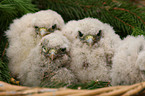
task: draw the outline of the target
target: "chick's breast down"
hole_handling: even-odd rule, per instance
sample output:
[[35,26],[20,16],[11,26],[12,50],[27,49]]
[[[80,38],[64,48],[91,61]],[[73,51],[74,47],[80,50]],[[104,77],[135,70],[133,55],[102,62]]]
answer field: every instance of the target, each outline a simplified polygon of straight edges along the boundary
[[135,37],[131,36],[127,36],[122,42],[120,45],[113,58],[113,64],[111,72],[111,76],[112,80],[111,84],[114,85],[127,85],[136,83],[141,82],[145,80],[145,73],[144,75],[145,69],[145,40],[143,36],[139,36]]

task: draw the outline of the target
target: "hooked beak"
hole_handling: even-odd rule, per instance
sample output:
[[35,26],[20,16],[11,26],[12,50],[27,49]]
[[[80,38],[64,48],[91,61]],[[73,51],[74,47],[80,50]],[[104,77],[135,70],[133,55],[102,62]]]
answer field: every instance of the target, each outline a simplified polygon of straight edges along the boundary
[[56,55],[56,50],[55,49],[51,49],[49,52],[49,58],[53,61],[55,59]]
[[53,60],[54,60],[55,54],[52,53],[50,56],[50,59]]
[[42,37],[48,34],[47,29],[45,28],[40,28],[40,34]]
[[86,40],[88,45],[90,46],[88,47],[92,47],[93,43],[94,43],[93,38],[89,38]]

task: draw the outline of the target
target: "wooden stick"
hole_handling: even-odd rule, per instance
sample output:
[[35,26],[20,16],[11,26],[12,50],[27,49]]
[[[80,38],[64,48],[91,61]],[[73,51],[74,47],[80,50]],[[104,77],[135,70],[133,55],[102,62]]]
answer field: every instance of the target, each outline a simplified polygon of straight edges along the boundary
[[3,52],[1,57],[2,59],[5,53],[5,51],[8,46],[8,41],[6,44]]
[[141,85],[140,85],[136,88],[127,92],[121,96],[129,96],[137,94],[139,92],[144,88],[145,88],[145,83],[141,83]]
[[45,88],[33,88],[31,89],[22,91],[21,93],[25,95],[30,94],[34,94],[48,92],[53,91],[57,91],[59,89],[55,89]]
[[20,93],[22,92],[10,91],[6,92],[8,91],[4,92],[0,92],[0,96],[19,96],[24,95]]
[[127,87],[116,90],[115,90],[111,92],[100,94],[100,96],[117,96],[122,94],[132,89],[138,87],[136,86],[140,85],[140,83],[138,83]]
[[16,91],[20,90],[29,89],[29,87],[26,87],[22,86],[24,87],[20,86],[19,86],[8,84],[4,82],[0,81],[0,91]]
[[61,88],[57,89],[53,88],[45,88],[29,87],[25,87],[19,86],[8,84],[4,82],[0,81],[0,96],[14,96],[27,95],[31,94],[31,96],[55,96],[53,95],[58,96],[63,96],[67,95],[72,96],[95,96],[93,95],[102,96],[109,96],[116,95],[114,96],[123,95],[123,96],[130,95],[135,95],[139,92],[144,88],[145,88],[145,82],[139,83],[133,85],[127,86],[117,86],[101,88],[93,90],[77,90],[65,88]]
[[112,87],[107,87],[98,89],[85,91],[85,92],[71,95],[68,96],[91,96],[95,95],[100,94],[103,92],[103,93],[106,92],[114,90],[114,89],[118,89],[123,88],[128,86],[116,86]]
[[69,95],[70,96],[72,94],[78,93],[82,93],[86,91],[87,90],[73,90],[69,89],[71,90],[65,90],[59,91],[55,91],[44,93],[36,94],[30,95],[33,96],[62,96]]

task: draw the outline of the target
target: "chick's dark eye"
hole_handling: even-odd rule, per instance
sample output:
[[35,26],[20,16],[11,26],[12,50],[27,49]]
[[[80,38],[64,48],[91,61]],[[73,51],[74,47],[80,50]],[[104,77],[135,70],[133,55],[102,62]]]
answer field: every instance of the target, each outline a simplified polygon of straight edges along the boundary
[[55,29],[56,28],[56,24],[52,26],[52,29]]
[[38,28],[38,26],[35,26],[35,28]]
[[98,32],[97,36],[101,36],[102,30],[99,30],[99,34]]
[[79,36],[82,37],[83,37],[83,35],[79,30],[78,33],[79,31]]
[[64,52],[66,51],[66,48],[61,48],[61,51]]

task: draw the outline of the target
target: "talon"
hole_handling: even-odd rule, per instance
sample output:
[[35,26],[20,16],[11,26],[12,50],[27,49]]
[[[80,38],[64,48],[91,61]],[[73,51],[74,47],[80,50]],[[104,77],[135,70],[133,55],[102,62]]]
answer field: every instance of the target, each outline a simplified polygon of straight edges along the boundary
[[20,85],[20,81],[16,81],[13,77],[12,79],[11,77],[10,82],[16,85]]

